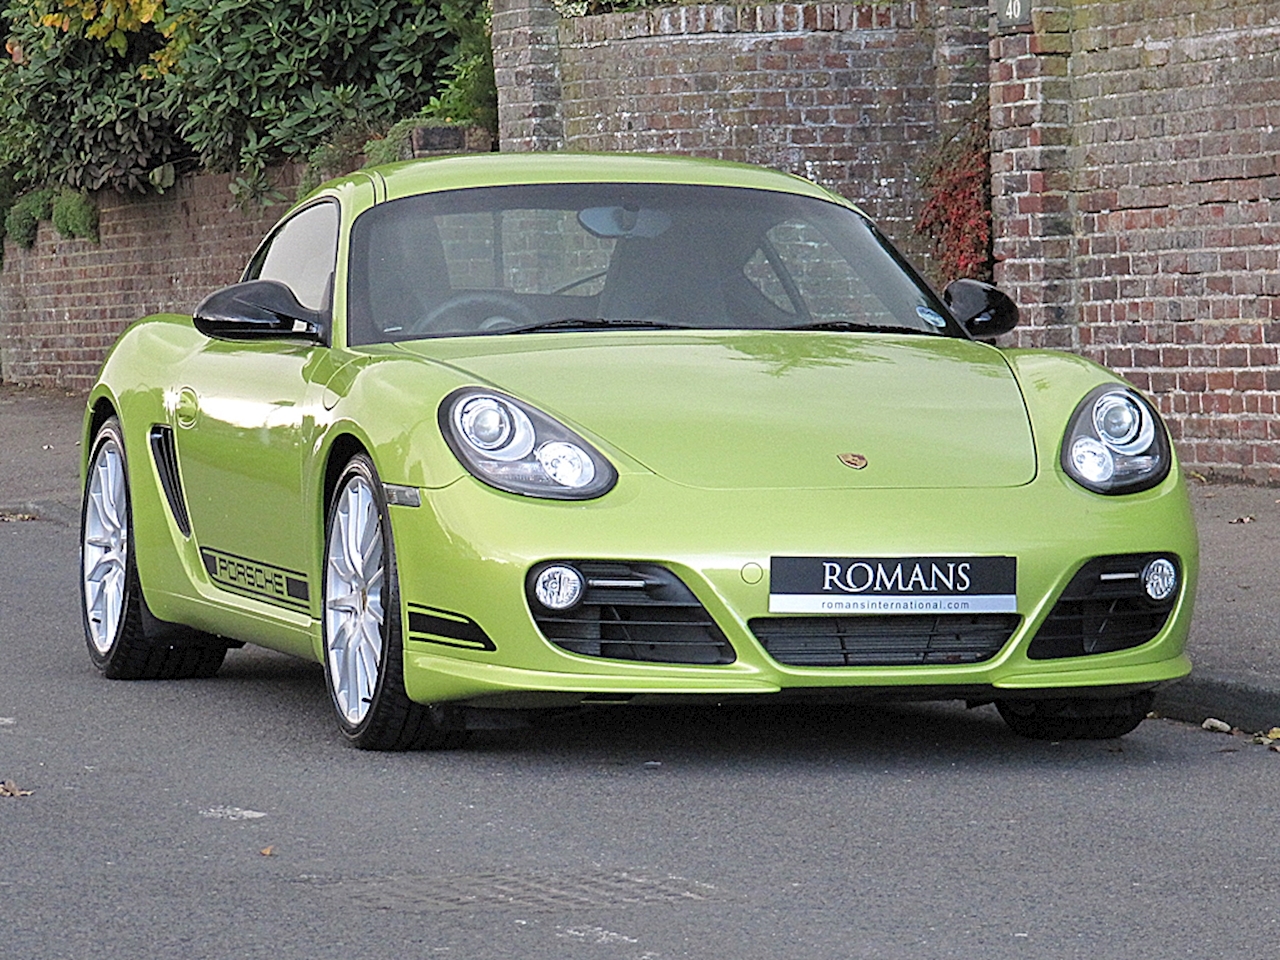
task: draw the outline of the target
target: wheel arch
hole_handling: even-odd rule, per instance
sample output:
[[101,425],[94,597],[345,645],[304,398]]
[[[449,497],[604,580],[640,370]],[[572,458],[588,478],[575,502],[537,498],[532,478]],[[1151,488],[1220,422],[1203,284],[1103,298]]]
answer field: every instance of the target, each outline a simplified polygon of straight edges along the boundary
[[355,434],[347,432],[343,432],[334,437],[329,447],[324,470],[322,492],[322,518],[327,525],[328,518],[337,484],[347,463],[358,453],[364,453],[372,459],[368,444]]
[[92,453],[92,445],[99,431],[104,423],[113,416],[119,417],[117,406],[111,396],[103,394],[91,400],[86,412],[84,435],[81,446],[81,458],[83,468],[87,470],[87,466]]

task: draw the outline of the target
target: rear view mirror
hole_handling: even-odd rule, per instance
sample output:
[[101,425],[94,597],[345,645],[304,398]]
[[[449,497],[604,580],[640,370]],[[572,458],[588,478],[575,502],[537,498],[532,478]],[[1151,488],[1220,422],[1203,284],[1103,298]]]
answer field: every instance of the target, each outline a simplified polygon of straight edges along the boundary
[[602,238],[621,238],[626,237],[655,238],[666,232],[673,225],[670,216],[661,210],[626,206],[586,208],[578,214],[579,223],[594,236]]

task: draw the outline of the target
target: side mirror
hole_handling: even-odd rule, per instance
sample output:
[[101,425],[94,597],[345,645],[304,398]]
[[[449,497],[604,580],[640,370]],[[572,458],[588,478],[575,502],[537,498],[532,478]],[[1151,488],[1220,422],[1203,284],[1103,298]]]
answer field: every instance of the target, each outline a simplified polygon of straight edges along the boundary
[[944,301],[955,317],[975,339],[991,339],[1009,332],[1016,326],[1019,316],[1018,308],[1011,298],[990,284],[972,279],[958,279],[949,284],[944,292]]
[[279,281],[254,280],[238,283],[218,290],[206,297],[195,309],[193,319],[194,326],[207,336],[230,340],[285,339],[324,342],[327,325],[327,313],[303,307],[289,287]]

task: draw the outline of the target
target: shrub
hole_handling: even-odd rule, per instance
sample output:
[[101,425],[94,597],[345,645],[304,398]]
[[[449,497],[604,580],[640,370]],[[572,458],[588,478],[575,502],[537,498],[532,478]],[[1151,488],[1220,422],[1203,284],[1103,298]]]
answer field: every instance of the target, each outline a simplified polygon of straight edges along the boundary
[[437,69],[458,41],[441,9],[447,5],[460,16],[475,15],[480,0],[370,0],[357,4],[318,5],[301,0],[274,0],[248,5],[232,0],[172,0],[170,13],[198,15],[196,36],[181,53],[176,68],[166,76],[166,102],[171,114],[182,112],[181,132],[207,169],[239,171],[245,190],[261,184],[266,165],[282,159],[302,158],[341,129],[359,124],[384,125],[424,105],[437,87]]
[[353,4],[323,4],[307,0],[112,0],[0,0],[0,15],[8,35],[9,58],[0,60],[0,166],[23,185],[64,184],[77,190],[111,188],[134,191],[164,188],[176,175],[197,167],[236,172],[233,184],[243,197],[264,194],[266,165],[304,156],[345,129],[366,125],[365,137],[426,106],[445,78],[452,77],[475,57],[458,49],[483,14],[485,0],[366,0]]
[[86,192],[62,188],[55,196],[52,203],[51,218],[54,226],[60,235],[66,238],[83,238],[98,242],[98,209]]
[[148,171],[167,162],[192,156],[179,133],[172,110],[165,102],[162,83],[143,78],[138,71],[165,40],[153,30],[131,34],[122,54],[116,41],[111,45],[87,34],[82,20],[74,20],[64,31],[61,21],[46,24],[38,15],[43,4],[11,0],[1,14],[10,34],[10,58],[0,62],[0,163],[22,184],[62,183],[77,189],[146,189]]
[[48,219],[52,214],[53,190],[46,188],[29,192],[17,198],[9,209],[5,217],[5,232],[15,243],[29,250],[35,243],[39,222]]

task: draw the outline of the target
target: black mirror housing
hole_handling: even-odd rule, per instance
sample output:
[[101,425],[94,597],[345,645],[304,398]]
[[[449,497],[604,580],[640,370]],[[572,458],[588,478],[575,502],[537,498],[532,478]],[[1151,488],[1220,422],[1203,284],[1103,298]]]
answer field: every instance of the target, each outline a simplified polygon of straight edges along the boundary
[[328,326],[328,312],[308,309],[300,304],[291,289],[280,281],[266,280],[252,280],[225,287],[209,295],[195,308],[192,321],[199,331],[210,337],[233,340],[272,339],[292,339],[321,343],[325,342]]
[[1018,307],[1010,297],[990,284],[973,279],[964,278],[953,281],[944,292],[944,301],[958,322],[976,339],[991,339],[1010,332],[1017,325],[1019,317]]

